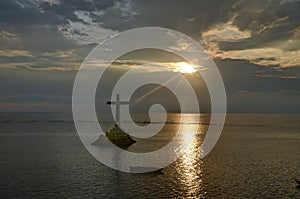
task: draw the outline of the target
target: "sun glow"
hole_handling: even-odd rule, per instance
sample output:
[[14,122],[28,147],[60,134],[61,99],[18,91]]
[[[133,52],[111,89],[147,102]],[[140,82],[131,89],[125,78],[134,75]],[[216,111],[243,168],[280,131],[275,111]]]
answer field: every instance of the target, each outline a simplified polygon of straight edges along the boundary
[[193,73],[197,71],[194,66],[188,63],[184,62],[179,62],[175,64],[175,68],[176,66],[175,70],[176,72],[185,73]]

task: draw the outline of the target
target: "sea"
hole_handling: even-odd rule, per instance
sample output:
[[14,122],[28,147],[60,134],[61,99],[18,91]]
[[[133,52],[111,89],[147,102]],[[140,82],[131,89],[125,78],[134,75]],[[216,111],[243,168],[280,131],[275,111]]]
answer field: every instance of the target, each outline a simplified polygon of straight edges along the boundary
[[201,159],[199,153],[210,119],[210,114],[169,114],[165,130],[161,135],[139,140],[128,148],[129,151],[146,152],[162,147],[182,123],[178,118],[183,117],[186,125],[195,125],[194,121],[196,117],[200,118],[199,128],[195,131],[185,131],[183,138],[192,136],[193,142],[188,151],[171,164],[163,168],[160,172],[135,174],[114,170],[95,159],[87,150],[80,140],[73,121],[72,114],[68,113],[16,112],[0,112],[0,198],[144,198],[254,198],[300,198],[300,191],[294,179],[300,179],[300,114],[227,114],[225,124],[221,136],[212,151],[205,157]]

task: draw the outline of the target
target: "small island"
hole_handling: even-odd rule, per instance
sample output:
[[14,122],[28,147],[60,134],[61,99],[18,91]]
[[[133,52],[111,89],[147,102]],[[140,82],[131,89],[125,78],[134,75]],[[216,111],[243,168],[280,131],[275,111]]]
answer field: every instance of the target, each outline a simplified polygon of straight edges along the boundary
[[108,140],[105,138],[107,138],[115,145],[123,149],[126,149],[134,143],[137,142],[133,139],[116,124],[109,130],[109,131],[105,133],[105,137],[104,135],[99,136],[99,137],[96,141],[91,144],[94,145],[102,147],[110,146],[110,144]]
[[107,132],[106,133],[106,137],[113,143],[117,146],[124,149],[128,148],[131,145],[136,142],[134,139],[133,139],[117,125],[115,124],[113,128],[112,128]]

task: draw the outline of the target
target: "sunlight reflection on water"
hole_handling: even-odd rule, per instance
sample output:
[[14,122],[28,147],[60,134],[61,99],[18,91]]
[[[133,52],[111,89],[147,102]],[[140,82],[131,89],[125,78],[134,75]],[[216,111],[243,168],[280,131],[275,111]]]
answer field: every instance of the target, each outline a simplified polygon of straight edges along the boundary
[[193,123],[193,117],[188,115],[184,117],[182,129],[183,129],[180,142],[184,143],[188,143],[192,142],[191,146],[175,163],[171,165],[172,169],[166,169],[166,174],[171,176],[171,177],[177,185],[178,187],[175,191],[174,195],[184,198],[203,198],[206,193],[202,184],[203,182],[202,176],[203,174],[203,165],[202,161],[199,157],[200,150],[202,141],[198,135],[204,133],[200,125]]

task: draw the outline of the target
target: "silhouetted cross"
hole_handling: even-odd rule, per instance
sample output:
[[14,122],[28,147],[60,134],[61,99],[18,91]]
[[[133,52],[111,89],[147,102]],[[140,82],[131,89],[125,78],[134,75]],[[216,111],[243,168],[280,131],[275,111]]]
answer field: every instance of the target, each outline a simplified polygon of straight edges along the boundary
[[120,123],[120,105],[128,105],[129,103],[130,102],[120,101],[119,93],[118,95],[117,93],[116,97],[116,101],[108,101],[107,104],[112,105],[116,105],[116,122],[118,126]]

